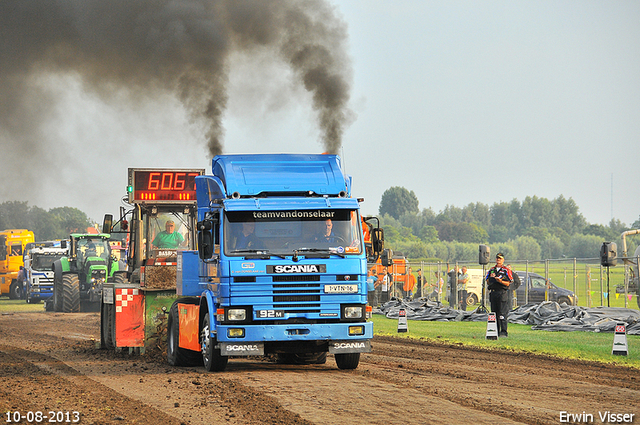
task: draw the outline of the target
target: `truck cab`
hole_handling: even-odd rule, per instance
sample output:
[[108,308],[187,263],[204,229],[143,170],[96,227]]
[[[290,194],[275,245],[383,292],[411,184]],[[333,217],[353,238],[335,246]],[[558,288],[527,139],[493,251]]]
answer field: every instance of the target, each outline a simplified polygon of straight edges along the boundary
[[[24,260],[27,279],[25,291],[25,298],[27,303],[35,303],[51,299],[53,295],[54,279],[53,264],[58,260],[66,256],[68,251],[66,246],[53,246],[52,242],[50,246],[37,246],[30,249],[25,253]],[[47,302],[47,309],[52,310],[53,304]]]
[[[182,252],[178,260],[182,265],[177,292],[184,297],[176,302],[169,317],[168,360],[175,365],[193,356],[193,351],[200,351],[207,370],[224,370],[230,356],[275,355],[287,361],[324,363],[327,353],[334,354],[339,369],[357,368],[361,352],[370,352],[374,326],[367,319],[367,261],[358,199],[351,197],[351,178],[342,174],[339,157],[335,155],[221,155],[214,158],[212,164],[213,174],[196,178],[198,214],[198,253]],[[195,323],[188,327],[189,321],[181,316],[184,312]],[[180,341],[196,341],[190,345]],[[376,239],[372,245],[381,246]]]
[[25,266],[23,257],[26,245],[35,242],[34,233],[26,229],[7,229],[0,232],[0,295],[8,295],[10,299],[18,299],[22,297],[22,282],[18,282],[18,274],[21,266]]

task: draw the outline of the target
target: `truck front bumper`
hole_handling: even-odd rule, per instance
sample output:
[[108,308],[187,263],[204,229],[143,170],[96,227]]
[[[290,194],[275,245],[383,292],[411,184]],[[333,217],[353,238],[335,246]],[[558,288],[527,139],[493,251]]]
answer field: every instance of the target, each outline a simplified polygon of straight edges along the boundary
[[[217,346],[223,356],[240,356],[263,355],[267,352],[288,351],[285,347],[299,346],[303,352],[305,346],[312,351],[327,351],[331,353],[347,353],[370,352],[371,348],[370,341],[373,337],[373,322],[359,322],[357,323],[270,325],[250,325],[242,326],[220,325],[216,327],[216,334],[212,335],[217,338]],[[243,335],[235,337],[229,335]]]

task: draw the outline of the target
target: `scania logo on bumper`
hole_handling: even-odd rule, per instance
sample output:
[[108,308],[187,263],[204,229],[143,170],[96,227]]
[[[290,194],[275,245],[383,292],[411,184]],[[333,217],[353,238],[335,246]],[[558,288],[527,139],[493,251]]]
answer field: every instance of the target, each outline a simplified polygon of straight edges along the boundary
[[220,343],[219,346],[221,351],[221,355],[230,356],[239,356],[264,355],[264,347],[263,343]]
[[294,265],[267,265],[267,273],[272,274],[282,274],[305,273],[326,273],[326,265],[324,264],[315,265],[311,264],[303,265],[298,264]]
[[371,352],[371,346],[369,340],[360,341],[331,341],[329,344],[329,353],[333,354],[338,353],[352,353],[367,352]]

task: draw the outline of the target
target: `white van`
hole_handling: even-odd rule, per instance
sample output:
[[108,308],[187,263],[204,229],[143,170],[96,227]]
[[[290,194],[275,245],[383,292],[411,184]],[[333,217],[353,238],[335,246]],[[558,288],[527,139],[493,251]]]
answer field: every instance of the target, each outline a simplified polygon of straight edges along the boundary
[[[469,274],[469,281],[467,284],[467,305],[472,306],[479,303],[482,298],[483,269],[467,269],[467,273]],[[487,304],[488,300],[485,300],[485,304]]]

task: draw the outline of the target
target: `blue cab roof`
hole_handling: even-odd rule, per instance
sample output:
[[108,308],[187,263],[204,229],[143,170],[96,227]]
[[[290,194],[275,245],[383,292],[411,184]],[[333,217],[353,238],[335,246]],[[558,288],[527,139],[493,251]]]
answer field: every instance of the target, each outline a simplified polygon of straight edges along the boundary
[[248,154],[246,155],[220,155],[213,158],[212,163],[213,176],[219,179],[226,196],[230,197],[234,194],[241,196],[256,196],[266,193],[282,195],[309,192],[319,195],[337,196],[341,193],[349,197],[350,187],[350,180],[343,175],[340,162],[340,158],[336,155],[316,154]]

